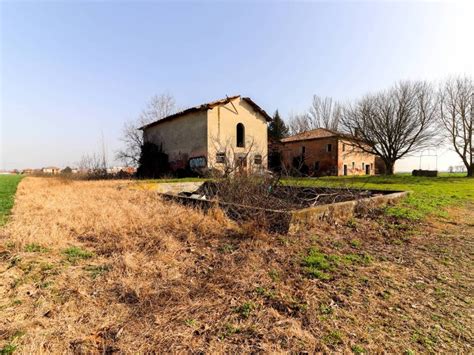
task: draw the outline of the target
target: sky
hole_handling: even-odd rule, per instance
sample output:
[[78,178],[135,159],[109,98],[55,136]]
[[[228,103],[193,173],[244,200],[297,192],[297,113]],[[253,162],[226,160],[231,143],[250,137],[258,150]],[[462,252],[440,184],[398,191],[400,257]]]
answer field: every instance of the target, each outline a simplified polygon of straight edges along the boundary
[[[119,165],[114,156],[121,143],[119,138],[124,122],[135,119],[153,94],[171,93],[180,107],[188,107],[236,94],[248,95],[271,115],[277,108],[284,118],[308,108],[314,94],[348,102],[375,91],[387,88],[398,80],[427,80],[436,82],[452,75],[474,75],[474,28],[472,21],[474,2],[390,2],[382,1],[360,2],[277,2],[263,1],[230,2],[90,1],[0,1],[0,169],[37,168],[48,165],[75,166],[83,155],[99,152],[103,136],[110,165]],[[440,146],[424,155],[439,155],[420,159],[423,168],[436,168],[444,171],[451,165],[460,165],[460,160],[448,148]],[[418,154],[396,164],[397,171],[408,171],[421,165]]]

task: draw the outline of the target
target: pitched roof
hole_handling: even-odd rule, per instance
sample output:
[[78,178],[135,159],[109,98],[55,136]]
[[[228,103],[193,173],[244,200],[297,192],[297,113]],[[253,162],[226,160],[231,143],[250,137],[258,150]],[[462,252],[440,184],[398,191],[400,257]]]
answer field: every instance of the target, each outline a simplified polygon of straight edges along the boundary
[[322,138],[335,137],[341,137],[346,136],[345,134],[327,129],[323,128],[319,128],[304,132],[288,137],[281,139],[281,142],[286,143],[286,142],[290,142],[306,140]]
[[[240,95],[233,96],[203,104],[189,108],[158,120],[146,125],[139,128],[141,130],[146,129],[161,123],[190,113],[209,110],[215,107],[220,105],[224,105],[237,98],[240,98]],[[249,97],[242,97],[242,100],[246,101],[254,110],[264,116],[267,121],[271,121],[271,117],[258,105]]]

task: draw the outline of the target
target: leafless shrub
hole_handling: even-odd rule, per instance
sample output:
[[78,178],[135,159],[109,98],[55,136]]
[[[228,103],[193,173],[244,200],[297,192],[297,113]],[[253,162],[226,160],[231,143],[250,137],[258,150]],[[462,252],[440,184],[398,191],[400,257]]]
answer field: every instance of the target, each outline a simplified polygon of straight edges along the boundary
[[209,177],[214,178],[227,177],[236,174],[241,173],[260,175],[265,175],[265,163],[267,160],[267,155],[263,153],[263,150],[252,136],[248,135],[244,146],[237,148],[231,141],[227,140],[223,142],[216,138],[212,138],[213,149],[215,153],[214,156],[209,154],[209,170],[204,174]]
[[211,182],[206,182],[195,193],[182,193],[184,195],[196,198],[200,200],[215,201],[225,212],[228,216],[242,224],[250,223],[255,227],[260,227],[267,230],[281,232],[286,232],[291,218],[291,211],[327,204],[352,200],[357,200],[372,196],[372,192],[364,189],[355,189],[348,184],[337,188],[321,187],[312,187],[284,184],[278,175],[258,175],[245,172],[239,172]]

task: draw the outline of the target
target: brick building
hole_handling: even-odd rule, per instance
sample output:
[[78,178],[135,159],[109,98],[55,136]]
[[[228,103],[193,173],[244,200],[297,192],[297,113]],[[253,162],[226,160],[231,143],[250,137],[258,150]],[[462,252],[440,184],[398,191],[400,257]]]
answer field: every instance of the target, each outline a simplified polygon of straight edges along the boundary
[[354,145],[355,138],[341,133],[321,128],[313,130],[282,139],[281,154],[283,166],[289,172],[297,170],[304,175],[317,176],[321,176],[332,175],[336,176],[349,175],[375,175],[375,155],[364,152]]

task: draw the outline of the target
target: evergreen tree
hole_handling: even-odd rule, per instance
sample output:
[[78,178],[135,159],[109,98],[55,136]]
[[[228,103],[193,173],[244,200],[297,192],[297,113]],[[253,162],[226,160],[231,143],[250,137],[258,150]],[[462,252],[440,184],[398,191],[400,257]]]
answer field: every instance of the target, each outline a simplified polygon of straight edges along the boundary
[[169,172],[169,168],[168,155],[163,152],[161,146],[151,143],[145,142],[141,147],[141,152],[139,160],[139,165],[137,171],[137,176],[140,178],[156,178],[160,177]]
[[289,132],[289,128],[288,127],[280,116],[278,111],[277,109],[268,127],[268,136],[275,139],[280,139],[285,137],[288,136]]

